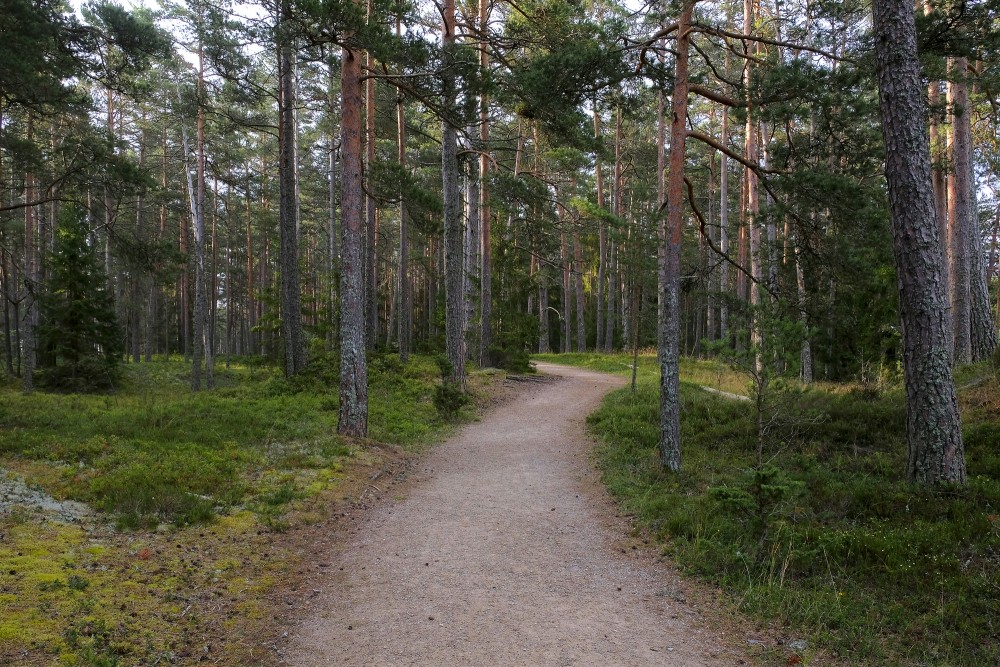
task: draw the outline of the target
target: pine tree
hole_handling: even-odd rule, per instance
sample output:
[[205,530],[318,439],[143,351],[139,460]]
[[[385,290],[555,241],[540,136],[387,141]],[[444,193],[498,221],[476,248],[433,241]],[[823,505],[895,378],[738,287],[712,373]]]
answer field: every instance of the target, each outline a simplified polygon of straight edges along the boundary
[[122,350],[122,339],[106,277],[93,246],[89,244],[85,218],[75,206],[67,206],[61,212],[54,251],[48,262],[50,277],[40,301],[40,316],[39,339],[42,358],[38,386],[59,390],[87,392],[113,389],[117,381],[119,356]]

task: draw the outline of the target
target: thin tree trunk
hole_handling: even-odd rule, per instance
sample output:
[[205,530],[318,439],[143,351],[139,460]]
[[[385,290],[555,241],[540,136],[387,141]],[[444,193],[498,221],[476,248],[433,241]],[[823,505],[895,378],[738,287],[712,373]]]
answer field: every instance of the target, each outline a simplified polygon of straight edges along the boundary
[[689,28],[695,0],[687,0],[681,10],[677,32],[669,165],[669,180],[667,184],[667,215],[660,225],[658,328],[658,358],[661,375],[660,389],[659,462],[660,468],[679,472],[681,464],[680,415],[681,408],[679,378],[681,310],[680,287],[680,258],[684,212],[683,189],[686,131],[687,122]]
[[341,202],[342,258],[340,282],[341,307],[340,316],[340,404],[338,434],[356,437],[366,437],[368,428],[368,386],[365,335],[363,252],[362,187],[362,72],[359,54],[346,47],[342,51],[342,76],[341,87],[342,103],[341,140],[342,152],[342,198]]
[[[36,297],[38,288],[37,273],[36,218],[34,206],[26,206],[24,210],[24,268],[23,272],[24,286],[20,299],[24,306],[22,310],[24,324],[21,328],[22,358],[22,391],[27,394],[33,393],[34,387],[34,372],[36,364],[36,314],[37,310]],[[37,200],[35,175],[29,172],[24,177],[24,201],[28,203]],[[26,138],[29,143],[33,140],[33,114],[28,113]]]
[[[757,175],[753,169],[745,168],[745,174],[747,193],[747,204],[746,213],[749,232],[749,253],[751,281],[749,285],[751,314],[751,345],[755,351],[755,367],[758,374],[762,372],[764,366],[762,317],[759,284],[762,276],[761,265],[761,232],[758,218],[760,205]],[[759,159],[757,121],[753,114],[748,91],[747,104],[747,117],[745,129],[745,157],[749,163],[756,166]],[[744,35],[751,35],[754,21],[754,9],[753,0],[744,0]],[[744,72],[744,81],[749,92],[751,79],[752,65],[748,57]],[[754,42],[749,55],[753,56],[758,51]]]
[[[365,127],[366,162],[368,179],[368,189],[365,199],[366,225],[365,265],[366,275],[365,287],[366,343],[369,349],[373,349],[378,341],[378,326],[379,320],[377,290],[378,284],[377,249],[376,251],[378,222],[376,202],[372,192],[374,188],[373,173],[376,152],[375,113],[375,79],[370,77],[365,80],[365,108],[366,112]],[[374,65],[374,59],[370,52],[365,53],[365,63],[369,71]],[[370,24],[373,20],[373,0],[368,0],[368,20]]]
[[[728,258],[729,249],[729,186],[728,157],[726,153],[720,153],[720,193],[719,197],[720,205],[720,250],[724,258]],[[719,331],[721,340],[729,340],[728,319],[729,263],[727,259],[720,263],[719,272]],[[722,115],[721,144],[728,147],[729,135],[729,111],[728,106],[723,106]]]
[[925,128],[925,106],[920,64],[917,53],[913,3],[906,0],[875,0],[873,9],[876,56],[883,133],[886,147],[886,172],[893,228],[893,246],[897,268],[907,411],[908,479],[924,483],[965,483],[966,477],[964,450],[955,389],[950,364],[945,313],[947,299],[943,286],[944,265],[932,186],[929,141]]
[[574,269],[573,273],[575,280],[576,308],[577,338],[577,352],[586,352],[587,346],[585,313],[584,272],[583,251],[579,233],[574,232],[573,240],[574,262]]
[[340,111],[335,89],[335,69],[334,58],[331,51],[328,63],[327,77],[329,126],[328,171],[328,209],[327,232],[328,245],[327,250],[327,277],[330,283],[327,296],[328,302],[329,333],[327,339],[328,345],[331,349],[337,338],[337,324],[339,320],[336,313],[339,302],[338,289],[339,255],[337,221],[337,155],[339,148],[339,141],[335,135],[333,120],[339,116]]
[[570,259],[566,232],[560,233],[560,254],[562,269],[562,317],[561,321],[562,327],[562,337],[561,352],[566,353],[571,352],[571,325],[570,321],[571,287],[571,257]]
[[[490,161],[487,153],[489,138],[489,96],[483,95],[480,101],[480,173],[481,183],[480,188],[481,239],[480,300],[481,325],[480,334],[480,365],[487,366],[489,362],[489,351],[492,346],[493,335],[492,326],[492,248],[491,221],[488,190]],[[480,48],[480,69],[486,72],[489,67],[489,58],[487,48],[488,22],[491,3],[487,0],[479,0],[479,23],[483,38]]]
[[[195,162],[195,179],[193,183],[188,161],[190,152],[185,125],[181,123],[183,162],[186,179],[193,234],[195,257],[195,297],[193,319],[192,379],[191,386],[193,391],[200,391],[202,387],[202,366],[206,353],[206,337],[205,332],[207,315],[206,282],[206,266],[204,228],[204,95],[204,76],[202,48],[199,43],[198,98],[198,109],[196,133]],[[185,235],[182,230],[182,244]]]
[[[616,317],[618,290],[617,243],[612,237],[608,244],[608,283],[607,308],[605,320],[604,351],[609,354],[614,349]],[[612,211],[615,216],[621,216],[622,200],[622,124],[621,109],[617,108],[615,138],[615,161],[613,181]]]
[[248,183],[246,194],[246,221],[246,243],[247,253],[246,270],[247,282],[246,287],[248,330],[248,351],[252,354],[258,353],[259,349],[255,342],[256,337],[254,330],[257,325],[256,311],[257,307],[255,300],[254,259],[252,232],[251,202],[250,191]]
[[[475,159],[469,159],[466,164],[467,170],[466,196],[468,215],[468,223],[465,236],[465,265],[466,313],[465,322],[466,352],[471,361],[479,348],[477,340],[480,330],[477,320],[477,304],[479,293],[479,281],[481,228],[479,161]],[[469,128],[469,135],[473,136],[475,128]]]
[[[442,123],[442,165],[444,217],[446,324],[446,354],[452,366],[451,380],[465,390],[465,353],[462,321],[465,313],[465,302],[463,255],[463,232],[457,151],[457,131],[450,119],[446,118]],[[448,71],[455,59],[455,0],[444,0],[442,16],[443,67]],[[457,98],[457,82],[452,78],[455,74],[449,73],[444,77],[442,93],[442,105],[447,114],[455,110]]]
[[[295,375],[305,367],[307,359],[301,315],[301,297],[299,275],[299,255],[297,225],[298,219],[298,205],[295,178],[296,174],[295,159],[295,113],[296,95],[294,81],[294,51],[286,35],[279,49],[280,112],[279,117],[279,210],[281,285],[281,321],[284,344],[285,376]],[[282,21],[288,21],[291,15],[290,0],[282,0]]]
[[[606,226],[603,220],[598,221],[599,252],[596,297],[597,295],[596,320],[596,330],[595,351],[604,351],[604,320],[607,247],[608,243]],[[603,173],[600,152],[595,157],[596,191],[598,208],[602,211],[604,210],[604,198]],[[600,118],[595,100],[593,116],[595,139],[600,143]]]
[[[408,363],[412,342],[413,318],[412,293],[409,264],[410,246],[409,238],[410,229],[404,194],[401,188],[399,195],[400,199],[400,222],[398,288],[398,337],[401,362]],[[402,88],[397,88],[397,145],[399,166],[405,170],[407,164],[405,108]],[[397,36],[401,35],[401,21],[397,18],[396,29]]]

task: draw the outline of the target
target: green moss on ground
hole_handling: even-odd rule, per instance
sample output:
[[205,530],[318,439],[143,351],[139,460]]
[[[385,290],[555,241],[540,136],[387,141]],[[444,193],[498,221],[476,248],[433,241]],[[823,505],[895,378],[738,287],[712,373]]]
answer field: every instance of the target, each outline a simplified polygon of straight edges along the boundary
[[[0,465],[23,480],[53,506],[64,500],[83,501],[100,512],[70,521],[38,508],[15,506],[0,517],[0,664],[89,666],[214,663],[233,665],[272,664],[275,660],[256,633],[270,619],[268,594],[292,576],[299,556],[283,537],[286,530],[324,519],[332,506],[385,456],[376,441],[416,451],[453,428],[438,418],[431,399],[438,372],[432,358],[417,356],[405,368],[393,357],[375,357],[371,364],[370,441],[347,441],[336,436],[337,404],[336,365],[331,357],[320,357],[300,376],[287,381],[278,369],[252,363],[216,369],[217,390],[192,394],[188,385],[189,366],[174,358],[125,367],[125,384],[116,395],[21,394],[16,386],[0,387]],[[491,381],[487,376],[473,375],[473,387]]]

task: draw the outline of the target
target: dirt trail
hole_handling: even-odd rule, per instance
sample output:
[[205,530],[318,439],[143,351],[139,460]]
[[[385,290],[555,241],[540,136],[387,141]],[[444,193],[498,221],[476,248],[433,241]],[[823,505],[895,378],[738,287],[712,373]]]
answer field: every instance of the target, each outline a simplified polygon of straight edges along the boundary
[[742,664],[744,660],[727,650],[678,592],[677,576],[644,549],[623,548],[624,520],[615,517],[589,463],[585,419],[606,392],[624,382],[619,377],[539,363],[539,370],[558,377],[545,384],[530,383],[514,400],[467,427],[423,458],[412,478],[400,488],[402,497],[376,511],[331,559],[331,572],[312,607],[316,614],[294,629],[284,662],[297,666],[485,666],[692,667]]

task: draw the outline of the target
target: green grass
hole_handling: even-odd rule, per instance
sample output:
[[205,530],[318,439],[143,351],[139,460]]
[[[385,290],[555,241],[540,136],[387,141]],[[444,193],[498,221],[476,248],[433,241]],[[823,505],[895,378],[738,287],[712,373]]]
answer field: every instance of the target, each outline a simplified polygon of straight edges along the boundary
[[[26,397],[13,386],[0,387],[0,456],[11,461],[38,461],[48,463],[48,472],[34,481],[58,498],[82,500],[114,515],[122,528],[148,528],[164,522],[180,525],[200,523],[245,504],[274,507],[275,491],[286,486],[308,486],[316,471],[335,467],[352,455],[352,446],[336,436],[338,392],[336,362],[329,357],[319,357],[302,375],[287,381],[274,367],[242,365],[216,369],[217,390],[192,393],[188,385],[189,367],[176,359],[126,366],[124,387],[115,395],[52,394],[39,392]],[[412,448],[422,445],[442,429],[431,399],[437,370],[432,358],[416,357],[404,368],[394,357],[373,357],[370,375],[370,437],[376,441]],[[266,472],[295,471],[293,482]]]
[[[995,375],[961,394],[970,482],[966,488],[923,488],[905,482],[904,400],[897,388],[866,400],[861,392],[787,389],[774,398],[775,424],[765,442],[763,462],[758,457],[754,406],[705,393],[693,384],[710,384],[712,361],[682,363],[682,472],[675,475],[657,472],[657,371],[650,360],[641,364],[639,389],[634,395],[627,389],[612,393],[589,421],[601,440],[597,453],[606,483],[626,508],[663,541],[664,548],[684,570],[726,588],[741,609],[769,623],[788,624],[790,635],[811,637],[805,663],[823,664],[822,654],[839,656],[844,664],[966,666],[1000,664],[1000,451],[1000,385]],[[554,355],[545,358],[604,370],[621,369],[622,356]],[[984,369],[962,372],[982,377]],[[727,371],[719,371],[726,389]]]
[[[287,381],[279,370],[253,360],[216,370],[217,390],[193,394],[189,388],[190,366],[175,358],[124,367],[124,383],[115,395],[21,394],[17,386],[0,386],[0,480],[7,468],[58,499],[80,499],[107,514],[75,523],[46,519],[30,508],[16,507],[0,519],[0,664],[120,665],[192,663],[200,658],[228,666],[271,664],[274,660],[260,656],[260,637],[272,636],[274,589],[291,584],[315,562],[301,562],[304,552],[278,534],[297,527],[306,532],[368,485],[371,473],[398,455],[372,442],[394,444],[411,451],[425,447],[453,428],[437,414],[432,398],[440,373],[432,357],[416,356],[404,367],[393,356],[373,355],[370,360],[370,441],[345,440],[337,437],[338,369],[334,357],[318,356],[303,373]],[[469,381],[474,388],[492,380],[485,373],[472,372]]]

